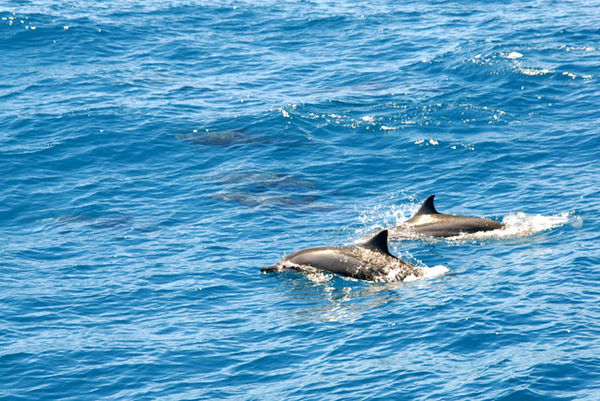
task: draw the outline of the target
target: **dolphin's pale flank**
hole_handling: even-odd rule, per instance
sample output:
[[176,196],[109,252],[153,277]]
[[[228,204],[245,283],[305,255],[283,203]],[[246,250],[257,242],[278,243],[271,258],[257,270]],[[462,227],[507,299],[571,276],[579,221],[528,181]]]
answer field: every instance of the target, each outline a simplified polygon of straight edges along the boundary
[[418,277],[423,276],[423,270],[392,255],[389,251],[387,242],[388,230],[383,230],[361,245],[349,247],[321,247],[302,250],[284,257],[277,265],[261,269],[261,272],[278,271],[289,269],[304,271],[309,271],[313,269],[335,273],[349,277],[372,281],[402,281],[409,276]]
[[394,239],[405,239],[407,234],[416,233],[429,236],[440,237],[451,237],[463,234],[495,230],[505,228],[504,224],[494,220],[489,219],[445,214],[440,213],[435,209],[434,202],[434,195],[431,195],[425,200],[420,208],[414,216],[403,224],[390,229],[390,236]]

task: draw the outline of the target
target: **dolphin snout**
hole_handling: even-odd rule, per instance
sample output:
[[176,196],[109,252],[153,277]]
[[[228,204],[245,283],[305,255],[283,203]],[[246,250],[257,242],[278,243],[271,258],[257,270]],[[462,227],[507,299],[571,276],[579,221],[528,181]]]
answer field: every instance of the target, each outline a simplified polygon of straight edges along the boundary
[[260,269],[260,272],[268,272],[275,271],[279,270],[279,266],[278,265],[275,265],[271,266],[263,268]]

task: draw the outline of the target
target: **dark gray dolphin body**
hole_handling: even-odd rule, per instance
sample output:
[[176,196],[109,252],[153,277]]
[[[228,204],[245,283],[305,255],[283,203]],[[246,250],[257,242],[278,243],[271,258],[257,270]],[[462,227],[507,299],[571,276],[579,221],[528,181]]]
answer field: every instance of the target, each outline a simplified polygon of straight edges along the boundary
[[495,230],[504,228],[505,224],[489,219],[443,214],[438,212],[435,208],[434,203],[434,194],[427,198],[414,216],[402,225],[397,226],[390,230],[392,239],[404,239],[407,233],[415,233],[437,237],[453,237],[461,234]]
[[350,247],[321,247],[302,250],[284,257],[277,265],[261,269],[261,272],[278,271],[286,269],[303,270],[315,269],[339,274],[345,276],[372,281],[402,281],[409,276],[421,277],[424,273],[421,269],[392,255],[389,251],[387,243],[388,231],[383,230],[361,245]]

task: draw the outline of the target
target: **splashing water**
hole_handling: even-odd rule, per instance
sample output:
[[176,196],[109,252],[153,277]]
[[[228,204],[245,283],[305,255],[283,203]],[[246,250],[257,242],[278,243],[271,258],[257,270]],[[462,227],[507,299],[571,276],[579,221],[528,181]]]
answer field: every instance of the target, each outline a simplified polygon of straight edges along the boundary
[[553,229],[561,226],[569,222],[570,217],[574,212],[565,212],[553,215],[546,216],[537,214],[533,215],[521,212],[507,214],[502,220],[505,225],[503,229],[464,234],[455,237],[447,238],[447,240],[456,241],[465,241],[483,239],[500,239],[522,237],[533,235],[537,233]]

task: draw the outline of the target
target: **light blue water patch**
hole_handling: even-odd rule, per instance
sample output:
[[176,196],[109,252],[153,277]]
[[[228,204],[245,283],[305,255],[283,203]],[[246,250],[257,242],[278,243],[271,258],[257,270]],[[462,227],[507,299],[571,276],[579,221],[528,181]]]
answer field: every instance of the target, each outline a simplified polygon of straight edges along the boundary
[[[0,5],[0,324],[0,399],[153,399],[420,400],[597,400],[600,396],[599,186],[600,4],[594,1],[548,2],[435,1],[404,4],[388,1],[187,2],[175,0],[166,2],[5,2]],[[404,222],[431,193],[442,212],[492,218],[507,224],[505,232],[446,240],[420,240],[391,243],[391,252],[412,263],[446,274],[406,283],[371,283],[329,275],[258,273],[293,251],[314,246],[354,244],[377,230]]]

